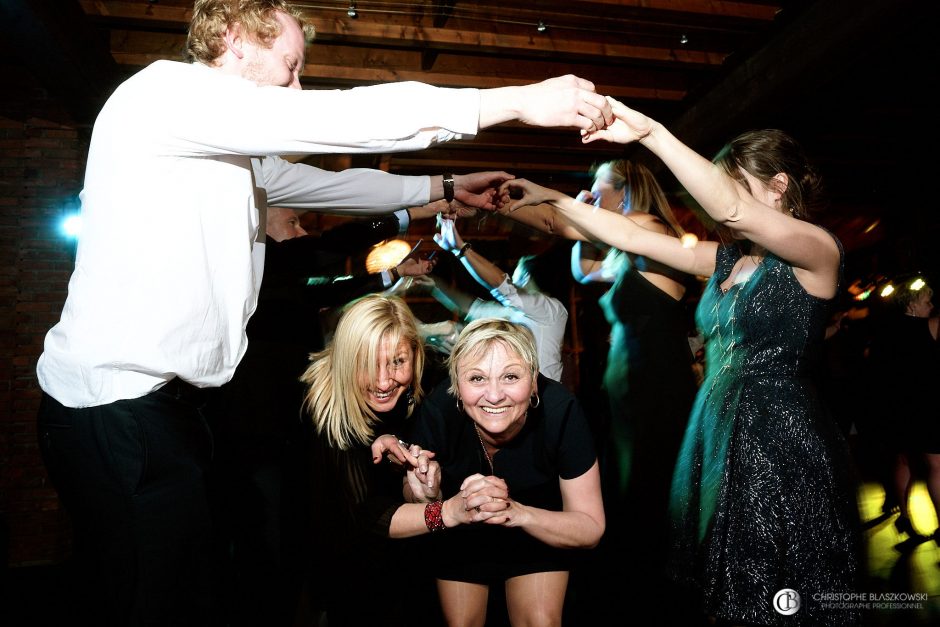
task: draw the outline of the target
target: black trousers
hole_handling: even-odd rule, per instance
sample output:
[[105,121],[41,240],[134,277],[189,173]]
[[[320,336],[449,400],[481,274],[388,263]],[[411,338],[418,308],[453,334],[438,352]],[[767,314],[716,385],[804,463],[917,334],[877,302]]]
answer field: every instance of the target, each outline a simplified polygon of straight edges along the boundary
[[212,455],[212,436],[201,410],[208,394],[177,379],[144,397],[81,409],[67,408],[44,393],[38,416],[38,438],[47,471],[73,524],[73,542],[77,623],[115,626],[208,624],[212,608],[209,570],[210,520],[204,475]]

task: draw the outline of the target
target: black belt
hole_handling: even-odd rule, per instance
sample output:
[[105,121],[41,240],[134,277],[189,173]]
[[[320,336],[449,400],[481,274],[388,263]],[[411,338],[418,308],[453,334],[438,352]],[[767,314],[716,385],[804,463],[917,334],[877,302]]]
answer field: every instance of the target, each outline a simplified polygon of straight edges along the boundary
[[175,377],[155,391],[171,396],[176,399],[185,401],[194,405],[202,405],[206,403],[216,388],[199,388],[177,377]]

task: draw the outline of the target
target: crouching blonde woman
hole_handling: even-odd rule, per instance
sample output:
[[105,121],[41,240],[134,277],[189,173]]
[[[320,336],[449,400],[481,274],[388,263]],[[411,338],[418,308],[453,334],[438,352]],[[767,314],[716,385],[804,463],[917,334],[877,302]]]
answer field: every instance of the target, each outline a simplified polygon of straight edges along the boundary
[[[412,537],[430,533],[424,519],[425,501],[433,501],[438,492],[435,474],[440,472],[427,452],[398,444],[400,435],[404,437],[412,410],[422,397],[421,380],[425,356],[414,316],[406,304],[398,297],[373,294],[348,304],[339,321],[332,339],[324,350],[311,356],[311,362],[301,379],[306,386],[305,410],[312,424],[310,450],[310,529],[305,530],[312,553],[306,561],[312,565],[309,580],[312,607],[326,614],[330,626],[376,624],[407,625],[405,579],[397,575],[400,564],[417,550]],[[384,434],[396,434],[391,440],[398,463],[374,462],[371,444]],[[428,593],[434,594],[432,578],[424,578]],[[418,575],[409,581],[409,592],[422,579]],[[368,591],[369,599],[363,602],[363,590]]]
[[[508,615],[513,625],[560,625],[570,570],[578,550],[597,546],[605,527],[598,463],[588,423],[577,399],[561,384],[539,374],[538,353],[533,335],[525,326],[498,319],[480,319],[469,324],[460,335],[448,361],[449,375],[423,402],[412,435],[413,445],[434,451],[441,473],[443,502],[431,541],[433,559],[424,562],[433,570],[446,623],[452,626],[483,627],[491,585],[504,586]],[[469,512],[471,524],[460,524]]]

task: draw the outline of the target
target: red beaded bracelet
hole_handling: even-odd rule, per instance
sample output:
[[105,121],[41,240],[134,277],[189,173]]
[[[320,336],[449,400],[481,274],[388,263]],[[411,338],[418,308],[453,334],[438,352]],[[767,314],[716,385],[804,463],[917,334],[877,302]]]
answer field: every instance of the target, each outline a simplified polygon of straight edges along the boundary
[[428,529],[432,533],[446,528],[442,518],[442,501],[431,501],[426,505],[424,513],[425,522]]

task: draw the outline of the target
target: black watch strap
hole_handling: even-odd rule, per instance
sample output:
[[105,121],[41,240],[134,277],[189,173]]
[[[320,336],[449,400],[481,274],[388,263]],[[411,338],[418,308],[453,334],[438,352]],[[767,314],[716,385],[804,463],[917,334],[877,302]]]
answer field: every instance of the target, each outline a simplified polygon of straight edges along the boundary
[[444,199],[448,202],[454,201],[454,181],[453,174],[445,173],[442,178],[443,186]]

